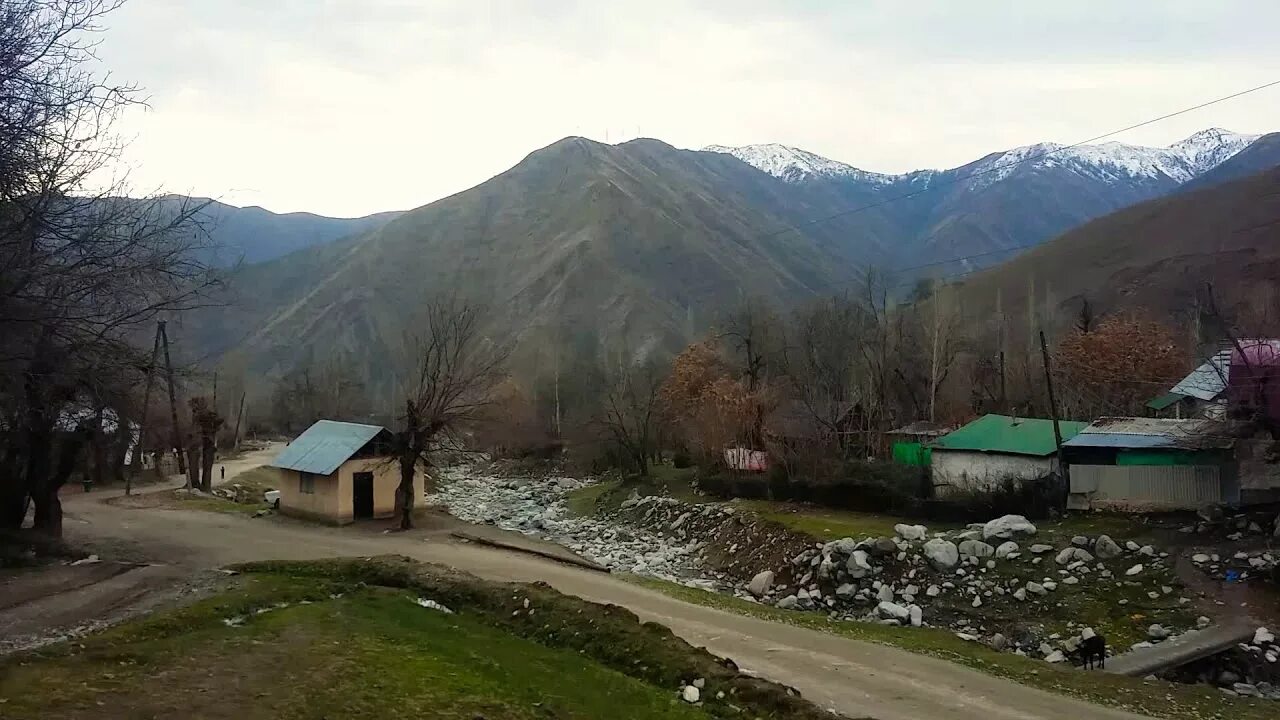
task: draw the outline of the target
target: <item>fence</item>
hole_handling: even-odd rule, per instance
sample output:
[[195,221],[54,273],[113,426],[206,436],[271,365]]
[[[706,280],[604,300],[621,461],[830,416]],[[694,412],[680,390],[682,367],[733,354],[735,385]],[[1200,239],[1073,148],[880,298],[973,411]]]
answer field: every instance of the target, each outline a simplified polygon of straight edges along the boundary
[[1073,509],[1115,509],[1136,511],[1191,510],[1215,504],[1239,504],[1240,490],[1237,478],[1222,466],[1071,465],[1069,507]]

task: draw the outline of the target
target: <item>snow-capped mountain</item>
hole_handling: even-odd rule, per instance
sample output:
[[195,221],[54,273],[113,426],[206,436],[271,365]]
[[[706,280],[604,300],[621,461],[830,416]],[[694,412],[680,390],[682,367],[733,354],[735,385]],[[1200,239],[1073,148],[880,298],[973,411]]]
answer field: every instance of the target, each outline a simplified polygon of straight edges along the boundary
[[1110,142],[1093,145],[1067,146],[1055,143],[1040,143],[991,154],[975,162],[949,171],[927,170],[895,175],[870,172],[793,147],[777,144],[765,144],[729,147],[714,144],[703,151],[728,153],[765,172],[789,182],[797,183],[815,179],[847,178],[879,185],[892,185],[902,180],[953,172],[976,190],[1005,179],[1020,171],[1037,168],[1063,168],[1108,181],[1131,179],[1166,179],[1184,183],[1215,167],[1262,136],[1233,133],[1218,127],[1200,131],[1166,149]]

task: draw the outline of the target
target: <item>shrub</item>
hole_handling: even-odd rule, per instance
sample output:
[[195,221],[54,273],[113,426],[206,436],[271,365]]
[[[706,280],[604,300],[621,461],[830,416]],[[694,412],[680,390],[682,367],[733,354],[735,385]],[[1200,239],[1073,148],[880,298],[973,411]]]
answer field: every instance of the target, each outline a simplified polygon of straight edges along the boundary
[[673,455],[672,462],[674,467],[678,469],[685,469],[693,466],[692,459],[688,453],[683,451],[678,451]]

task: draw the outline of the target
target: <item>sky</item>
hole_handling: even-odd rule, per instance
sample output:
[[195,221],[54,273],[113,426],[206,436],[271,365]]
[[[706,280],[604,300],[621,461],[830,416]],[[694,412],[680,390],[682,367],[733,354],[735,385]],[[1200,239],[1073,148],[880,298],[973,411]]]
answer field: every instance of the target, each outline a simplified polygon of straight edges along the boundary
[[[126,112],[116,129],[129,143],[126,160],[134,193],[175,192],[215,197],[234,204],[343,216],[417,207],[473,186],[514,165],[530,152],[571,134],[609,142],[652,136],[682,148],[780,142],[880,173],[957,166],[998,150],[1044,141],[1071,143],[1280,78],[1280,3],[1273,0],[913,0],[642,0],[530,0],[131,0],[104,20],[99,69],[144,87],[149,106]],[[1117,136],[1117,142],[1164,146],[1209,126],[1256,134],[1280,129],[1280,86]]]

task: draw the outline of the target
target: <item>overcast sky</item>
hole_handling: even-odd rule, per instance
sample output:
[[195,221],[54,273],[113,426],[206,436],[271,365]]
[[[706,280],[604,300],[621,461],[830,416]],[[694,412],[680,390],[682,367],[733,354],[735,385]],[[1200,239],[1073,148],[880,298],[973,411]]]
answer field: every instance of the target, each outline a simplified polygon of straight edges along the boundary
[[[1273,0],[995,0],[857,2],[850,0],[445,1],[441,0],[132,0],[109,18],[100,57],[114,76],[146,87],[151,109],[126,115],[118,128],[132,141],[128,157],[135,189],[196,193],[280,211],[304,210],[341,217],[415,207],[472,186],[517,163],[530,152],[569,134],[616,142],[640,135],[688,148],[770,142],[793,145],[870,170],[889,172],[958,165],[993,151],[1040,141],[1074,142],[1280,77],[1280,3]],[[1257,133],[1280,129],[1280,86],[1120,136],[1117,141],[1165,146],[1205,126]]]

